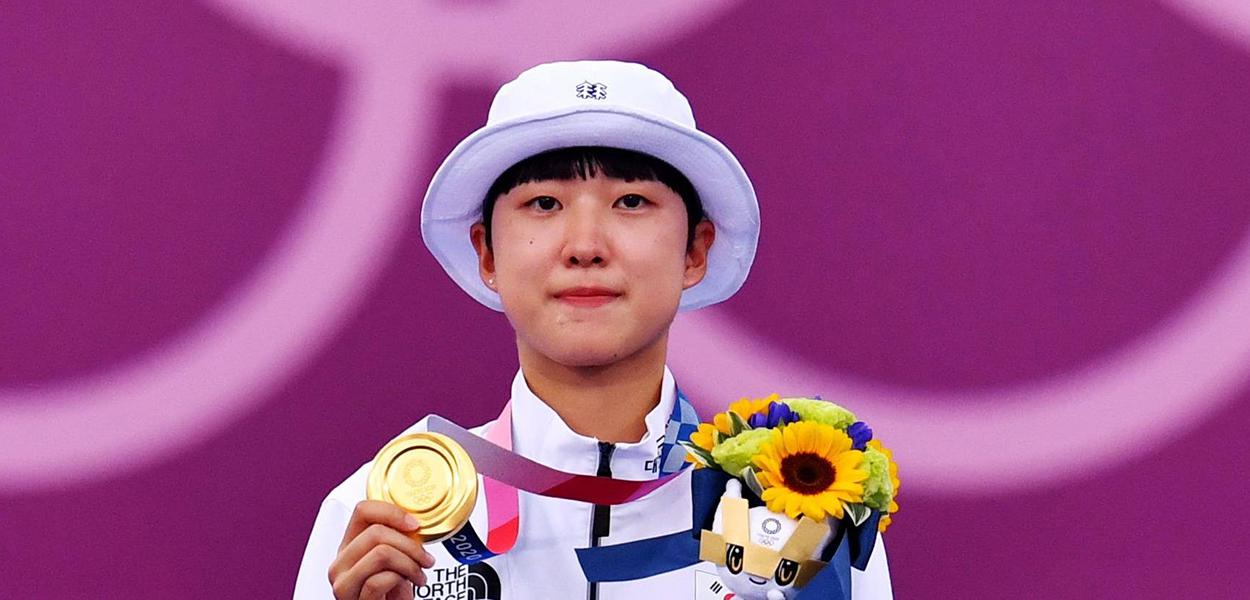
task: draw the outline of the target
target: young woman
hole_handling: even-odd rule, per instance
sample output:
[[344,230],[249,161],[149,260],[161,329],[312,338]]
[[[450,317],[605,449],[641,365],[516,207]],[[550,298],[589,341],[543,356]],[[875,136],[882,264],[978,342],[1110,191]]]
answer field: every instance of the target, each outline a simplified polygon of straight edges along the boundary
[[[296,597],[564,599],[569,598],[717,598],[714,568],[697,565],[630,582],[596,584],[585,581],[574,549],[661,536],[692,527],[689,472],[680,470],[685,452],[673,443],[678,430],[697,421],[665,365],[669,329],[677,312],[723,301],[739,289],[753,261],[758,233],[758,206],[749,180],[734,156],[720,143],[695,128],[689,104],[665,77],[641,65],[609,61],[539,64],[499,90],[485,126],[457,145],[433,178],[421,213],[424,241],[451,277],[476,300],[504,313],[515,330],[519,369],[512,383],[510,404],[501,417],[473,432],[508,436],[515,453],[564,472],[651,481],[664,473],[681,472],[676,479],[636,501],[611,507],[523,493],[519,494],[519,534],[512,550],[472,565],[460,565],[447,546],[417,544],[405,535],[419,525],[394,504],[364,500],[368,463],[328,495],[317,518],[297,581]],[[867,571],[853,573],[856,600],[892,597],[883,546],[879,544]],[[485,532],[484,499],[479,496],[470,525]],[[409,430],[423,430],[425,419]]]

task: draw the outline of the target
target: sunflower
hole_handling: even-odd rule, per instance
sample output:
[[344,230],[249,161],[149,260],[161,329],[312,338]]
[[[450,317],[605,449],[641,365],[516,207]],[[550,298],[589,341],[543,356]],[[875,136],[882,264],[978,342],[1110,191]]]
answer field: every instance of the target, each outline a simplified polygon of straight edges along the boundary
[[716,429],[712,424],[700,423],[696,431],[691,433],[687,447],[686,461],[694,464],[696,469],[705,467],[710,461],[711,450],[716,446]]
[[729,412],[737,413],[745,422],[754,414],[767,414],[770,403],[779,400],[779,394],[775,393],[764,398],[753,399],[748,397],[740,399],[729,406],[729,411],[715,415],[713,421],[716,428],[726,436],[734,435],[730,423]]
[[885,514],[880,517],[878,524],[878,533],[885,533],[891,524],[892,520],[890,514]]
[[764,445],[753,463],[762,470],[756,475],[764,488],[762,498],[770,510],[785,513],[793,519],[802,514],[819,521],[830,515],[840,519],[844,516],[843,503],[862,502],[863,483],[869,474],[858,468],[862,460],[862,452],[851,448],[852,441],[844,432],[825,424],[799,421],[773,431],[772,440]]
[[698,447],[710,452],[715,445],[716,440],[715,433],[716,429],[713,425],[705,423],[700,423],[696,431],[691,433],[689,440]]

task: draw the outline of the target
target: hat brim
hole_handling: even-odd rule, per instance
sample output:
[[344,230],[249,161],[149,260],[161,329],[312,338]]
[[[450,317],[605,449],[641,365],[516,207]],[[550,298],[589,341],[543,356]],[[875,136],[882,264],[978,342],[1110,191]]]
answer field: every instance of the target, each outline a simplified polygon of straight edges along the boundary
[[683,292],[678,310],[689,310],[721,302],[734,294],[745,280],[755,256],[759,229],[759,210],[753,187],[740,163],[726,147],[711,136],[655,116],[623,108],[608,106],[559,111],[482,127],[458,144],[434,174],[423,202],[421,218],[422,235],[427,247],[455,282],[472,297],[496,311],[504,310],[498,294],[481,282],[477,256],[469,237],[470,226],[481,220],[481,208],[489,187],[502,172],[524,159],[549,150],[579,146],[602,146],[641,152],[663,160],[682,172],[696,189],[708,218],[715,226],[716,236],[709,253],[707,274],[701,282]]

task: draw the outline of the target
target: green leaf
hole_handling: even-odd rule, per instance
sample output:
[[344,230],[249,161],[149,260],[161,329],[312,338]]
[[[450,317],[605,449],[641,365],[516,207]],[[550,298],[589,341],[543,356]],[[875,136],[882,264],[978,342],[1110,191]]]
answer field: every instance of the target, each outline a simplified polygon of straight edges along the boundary
[[680,441],[679,443],[691,453],[699,462],[705,466],[716,466],[716,462],[708,451],[688,441]]
[[843,505],[845,512],[855,526],[861,526],[871,515],[871,509],[861,503],[845,503],[844,501]]
[[750,425],[739,415],[733,411],[728,411],[731,425],[731,436],[735,436],[743,431],[752,429]]
[[742,480],[753,493],[757,496],[762,497],[763,489],[752,467],[748,466],[743,468],[739,475]]

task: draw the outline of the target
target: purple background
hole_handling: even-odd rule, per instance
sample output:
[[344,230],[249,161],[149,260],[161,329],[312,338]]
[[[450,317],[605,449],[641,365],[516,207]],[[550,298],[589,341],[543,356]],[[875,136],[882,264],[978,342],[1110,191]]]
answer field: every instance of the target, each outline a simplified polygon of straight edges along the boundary
[[[722,308],[754,332],[834,370],[877,381],[936,390],[973,390],[1067,373],[1163,323],[1213,275],[1250,226],[1250,53],[1154,3],[1027,2],[1003,3],[811,2],[802,7],[745,1],[696,30],[625,56],[663,70],[691,99],[701,126],[733,148],[757,184],[764,220],[757,265],[744,289]],[[0,26],[0,389],[27,389],[108,368],[163,342],[202,317],[250,275],[299,208],[319,162],[343,77],[331,63],[306,58],[197,4],[98,2],[9,6]],[[498,81],[467,79],[432,90],[436,137],[417,173],[404,238],[328,345],[228,428],[139,470],[122,468],[94,482],[0,494],[0,597],[288,597],[312,518],[323,495],[396,433],[431,410],[468,425],[493,417],[506,395],[516,361],[507,322],[463,296],[422,247],[417,222],[420,194],[439,158],[481,122]],[[1250,525],[1238,512],[1250,489],[1235,471],[1250,462],[1250,384],[1202,424],[1146,453],[1046,488],[982,496],[905,491],[887,544],[899,598],[1000,597],[1232,597],[1250,583],[1240,564]],[[793,310],[776,310],[778,289],[795,300]]]

